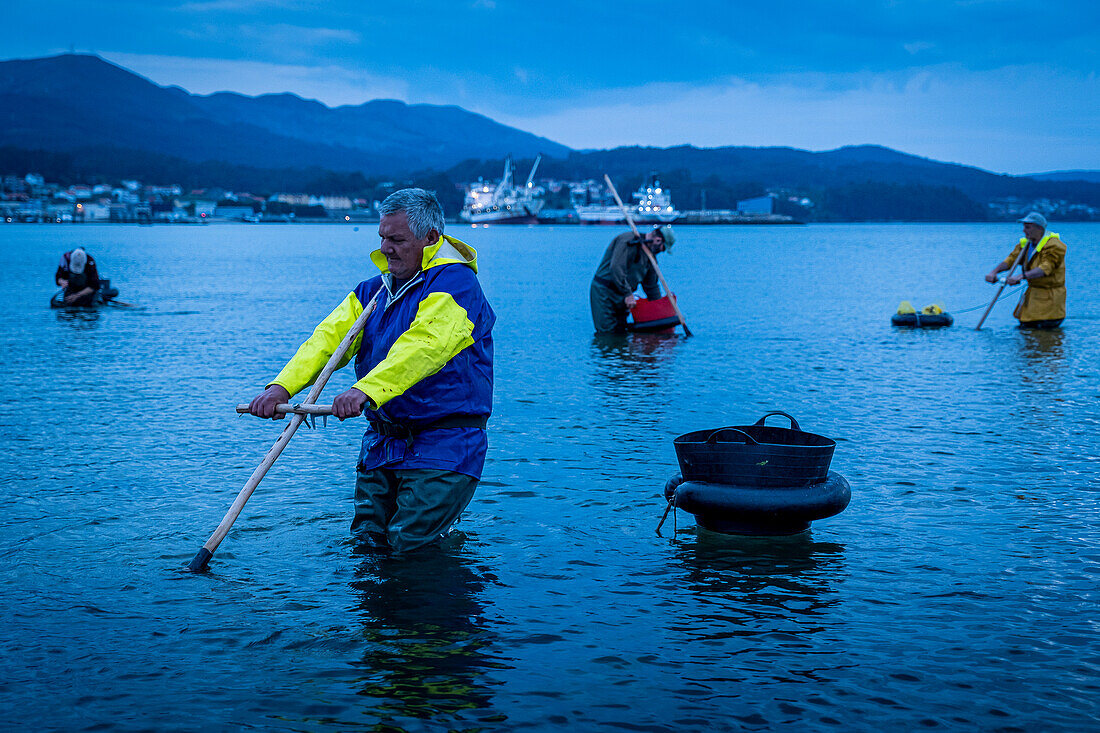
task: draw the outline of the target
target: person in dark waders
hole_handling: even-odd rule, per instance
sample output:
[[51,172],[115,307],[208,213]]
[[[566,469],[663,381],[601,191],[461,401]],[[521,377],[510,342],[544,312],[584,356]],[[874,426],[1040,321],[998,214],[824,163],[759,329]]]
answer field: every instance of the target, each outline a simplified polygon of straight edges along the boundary
[[344,363],[353,358],[357,383],[333,400],[333,414],[342,420],[365,412],[369,422],[358,459],[352,534],[368,546],[401,554],[441,542],[472,498],[483,468],[487,445],[486,424],[492,407],[494,313],[478,284],[476,250],[444,233],[444,213],[435,195],[417,188],[399,190],[382,201],[379,231],[382,246],[370,256],[382,274],[361,282],[317,328],[272,382],[250,402],[249,412],[262,418],[280,418],[274,407],[313,383],[365,306],[381,288],[377,307],[368,318],[362,334],[354,340]]
[[1022,249],[1026,247],[1020,273],[1012,274],[1005,282],[1010,286],[1026,280],[1028,284],[1027,290],[1014,312],[1021,328],[1055,328],[1061,325],[1066,315],[1066,280],[1065,259],[1067,248],[1057,233],[1047,233],[1047,219],[1037,212],[1032,212],[1017,221],[1023,224],[1024,236],[1005,260],[994,267],[985,277],[987,282],[996,282],[998,273],[1012,269]]
[[647,298],[653,300],[661,297],[657,271],[640,247],[644,242],[654,256],[661,252],[671,248],[675,240],[671,225],[661,225],[646,233],[644,240],[630,232],[621,234],[614,238],[604,254],[590,285],[590,304],[593,322],[597,333],[625,333],[627,329],[627,315],[637,302],[634,292],[640,284]]

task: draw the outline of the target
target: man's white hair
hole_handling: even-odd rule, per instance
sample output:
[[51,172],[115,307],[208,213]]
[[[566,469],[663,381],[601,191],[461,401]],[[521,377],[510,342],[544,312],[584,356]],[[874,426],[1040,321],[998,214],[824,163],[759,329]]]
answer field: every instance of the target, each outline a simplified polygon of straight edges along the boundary
[[441,236],[444,231],[444,217],[442,207],[434,193],[418,188],[407,188],[396,191],[385,198],[380,207],[380,215],[385,216],[402,211],[406,212],[410,229],[416,238],[422,239],[433,229]]

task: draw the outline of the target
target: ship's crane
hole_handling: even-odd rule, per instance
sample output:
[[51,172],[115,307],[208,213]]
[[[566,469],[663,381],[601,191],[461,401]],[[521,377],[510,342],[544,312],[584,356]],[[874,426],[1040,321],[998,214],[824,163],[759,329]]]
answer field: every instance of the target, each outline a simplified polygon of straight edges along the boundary
[[526,181],[525,188],[530,189],[533,184],[533,179],[538,166],[541,160],[541,154],[538,154],[534,162]]
[[494,193],[494,201],[501,199],[509,190],[513,188],[513,176],[512,157],[506,157],[504,174]]

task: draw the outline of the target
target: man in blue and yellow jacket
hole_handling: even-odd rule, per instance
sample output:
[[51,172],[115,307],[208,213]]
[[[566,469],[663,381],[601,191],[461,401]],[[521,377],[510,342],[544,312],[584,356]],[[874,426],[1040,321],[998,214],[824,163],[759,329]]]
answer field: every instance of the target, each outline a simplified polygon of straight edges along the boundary
[[441,540],[471,500],[483,467],[487,444],[485,427],[492,408],[493,361],[492,330],[496,318],[479,285],[475,250],[457,239],[444,235],[443,210],[434,195],[421,189],[403,189],[387,197],[380,208],[381,248],[370,255],[382,274],[360,283],[318,327],[262,394],[253,399],[249,412],[260,417],[279,418],[274,407],[313,383],[344,336],[377,292],[378,304],[340,366],[353,359],[358,382],[333,400],[333,414],[343,420],[365,412],[371,425],[364,435],[358,461],[352,534],[372,546],[404,553]]

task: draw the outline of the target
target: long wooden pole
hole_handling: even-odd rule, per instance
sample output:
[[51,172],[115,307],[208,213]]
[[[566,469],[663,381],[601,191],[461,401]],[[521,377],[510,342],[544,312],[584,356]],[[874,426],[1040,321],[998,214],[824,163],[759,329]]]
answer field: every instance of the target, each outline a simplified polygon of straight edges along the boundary
[[[216,529],[189,564],[188,569],[192,572],[200,572],[206,568],[213,554],[227,534],[253,492],[283,450],[306,417],[305,412],[295,412],[278,439],[255,470]],[[375,308],[382,289],[380,288],[351,327],[318,376],[302,405],[313,405],[339,363],[363,328],[367,319]]]
[[1008,279],[1020,263],[1028,248],[1026,244],[1021,247],[1021,251],[1010,269],[1006,274],[1005,278],[1005,282],[1002,282],[995,295],[976,326],[974,330],[980,330],[986,318],[989,314],[1002,293],[1007,284]]
[[[643,240],[640,246],[650,261],[665,291],[669,296],[669,301],[687,336],[693,335],[686,323],[684,316],[676,303],[676,299],[657,264],[656,259]],[[614,185],[608,175],[604,174],[605,181],[616,202],[622,211],[631,229],[636,236],[641,236],[628,209],[624,205]]]
[[[327,416],[332,415],[332,404],[310,404],[300,403],[296,404],[286,403],[278,403],[275,408],[276,414],[295,414],[319,416]],[[236,406],[236,412],[240,414],[247,414],[251,411],[248,403],[241,403]]]

